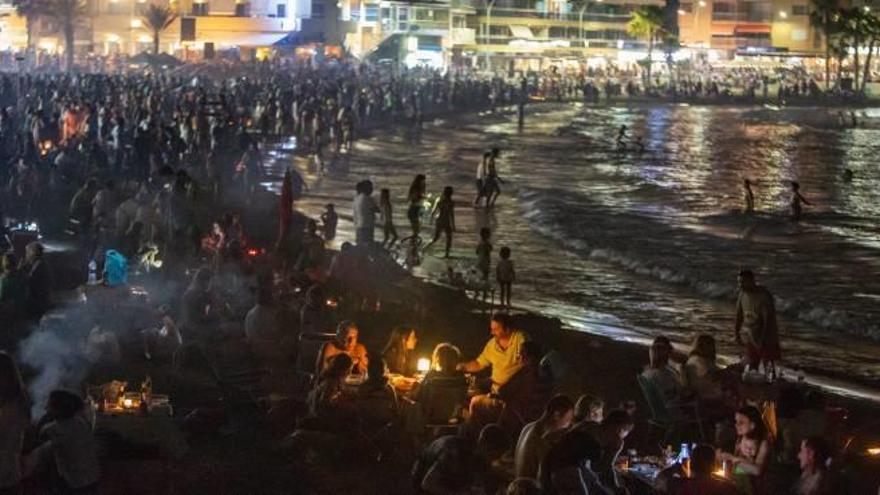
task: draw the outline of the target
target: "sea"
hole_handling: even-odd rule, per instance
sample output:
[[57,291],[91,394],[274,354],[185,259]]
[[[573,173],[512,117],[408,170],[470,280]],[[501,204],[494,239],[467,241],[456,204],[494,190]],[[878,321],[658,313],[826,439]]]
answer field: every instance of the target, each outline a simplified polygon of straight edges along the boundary
[[[560,318],[570,329],[646,344],[659,334],[668,336],[684,351],[700,332],[715,336],[723,360],[737,360],[741,350],[733,343],[737,271],[748,267],[774,295],[781,325],[784,373],[844,394],[880,401],[880,181],[880,109],[848,110],[759,106],[702,106],[668,103],[598,106],[568,103],[530,105],[521,129],[512,110],[449,115],[426,122],[421,130],[404,121],[364,129],[350,152],[325,156],[326,170],[321,171],[293,138],[267,148],[268,187],[278,190],[282,172],[291,166],[303,176],[309,188],[297,208],[317,218],[327,203],[334,203],[341,218],[337,242],[354,239],[350,218],[355,182],[372,179],[377,201],[380,188],[390,189],[399,236],[409,236],[406,193],[415,174],[426,174],[428,191],[436,196],[448,185],[454,188],[456,227],[451,260],[442,259],[442,240],[428,252],[427,262],[415,274],[430,279],[441,279],[447,268],[464,272],[474,267],[479,228],[490,227],[495,257],[501,246],[510,247],[518,278],[513,290],[513,306]],[[476,169],[483,152],[494,146],[502,150],[498,164],[502,194],[493,208],[474,207]],[[797,181],[807,202],[801,222],[790,220],[791,181]],[[751,180],[755,199],[755,213],[745,214],[743,180]],[[627,150],[619,150],[615,141],[621,126],[626,126]],[[431,237],[434,227],[426,225],[421,237]],[[644,150],[633,144],[640,137]]]

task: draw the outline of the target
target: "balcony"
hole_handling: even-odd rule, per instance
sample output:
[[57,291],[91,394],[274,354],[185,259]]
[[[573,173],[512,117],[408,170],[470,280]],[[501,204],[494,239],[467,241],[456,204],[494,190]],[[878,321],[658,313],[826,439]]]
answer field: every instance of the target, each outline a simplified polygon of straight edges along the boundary
[[714,11],[712,14],[712,20],[716,22],[739,22],[762,23],[771,23],[771,17],[769,14],[761,13],[731,12],[720,12]]
[[[493,8],[491,12],[492,18],[522,18],[552,20],[575,22],[579,22],[581,18],[578,12],[565,13],[561,14],[557,13],[546,13],[532,9]],[[584,13],[582,21],[587,22],[624,23],[629,21],[632,16],[628,13],[608,13],[590,12],[588,8]],[[481,17],[485,17],[485,11],[483,10],[478,13]]]
[[452,28],[450,35],[451,41],[453,45],[465,45],[463,44],[472,45],[476,43],[475,30],[468,28]]

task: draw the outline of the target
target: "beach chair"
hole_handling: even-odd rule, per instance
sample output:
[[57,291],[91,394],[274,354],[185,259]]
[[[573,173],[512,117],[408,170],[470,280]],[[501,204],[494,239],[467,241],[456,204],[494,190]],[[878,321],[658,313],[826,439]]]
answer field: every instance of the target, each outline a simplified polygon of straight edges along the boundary
[[[358,432],[365,447],[369,450],[368,457],[378,462],[394,451],[394,433],[398,428],[399,423],[400,399],[393,386],[387,384],[383,392],[363,393],[359,390],[356,400],[358,415]],[[391,400],[389,405],[388,401],[389,396]]]
[[675,437],[685,435],[690,427],[696,426],[701,441],[705,441],[705,435],[702,421],[699,411],[699,405],[698,401],[678,402],[674,404],[667,403],[660,391],[652,381],[639,372],[636,379],[648,405],[651,415],[649,422],[651,426],[663,432],[663,445],[678,443]]
[[411,421],[419,423],[419,430],[418,435],[429,441],[444,434],[453,434],[457,432],[461,424],[461,413],[465,406],[467,395],[468,384],[466,380],[454,377],[431,380],[430,386],[426,386],[419,391],[418,402],[407,399],[409,405],[413,410]]

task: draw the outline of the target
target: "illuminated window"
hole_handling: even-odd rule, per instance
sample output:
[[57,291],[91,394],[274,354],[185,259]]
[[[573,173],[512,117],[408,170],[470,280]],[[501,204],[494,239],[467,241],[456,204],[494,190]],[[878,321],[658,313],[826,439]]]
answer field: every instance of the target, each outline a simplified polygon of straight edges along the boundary
[[323,0],[313,0],[311,7],[311,17],[315,19],[320,19],[325,17],[325,6]]
[[205,16],[209,14],[209,4],[206,2],[194,2],[192,5],[192,15],[197,16]]

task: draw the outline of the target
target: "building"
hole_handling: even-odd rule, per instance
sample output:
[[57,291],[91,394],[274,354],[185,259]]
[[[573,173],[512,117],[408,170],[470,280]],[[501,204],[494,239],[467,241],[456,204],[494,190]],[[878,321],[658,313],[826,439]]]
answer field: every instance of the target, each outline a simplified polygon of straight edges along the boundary
[[758,54],[773,54],[795,56],[814,56],[823,50],[822,35],[810,25],[810,0],[769,0],[755,1],[733,0],[689,0],[680,3],[679,22],[682,44],[687,47],[713,50],[722,56]]
[[[324,15],[325,2],[315,2],[320,7],[313,13],[313,4],[307,0],[158,0],[176,11],[179,18],[160,35],[160,51],[176,54],[184,58],[204,56],[228,50],[236,51],[245,59],[263,55],[279,42],[295,37],[298,44],[340,42],[340,36],[332,36],[334,24],[338,24],[337,29],[345,29],[345,23],[336,22],[338,15]],[[148,0],[87,0],[88,14],[77,30],[75,44],[78,52],[91,52],[105,55],[118,54],[133,54],[152,50],[152,34],[142,19]],[[27,34],[25,18],[17,17],[10,3],[0,3],[0,14],[6,13],[0,31],[0,50],[18,50],[27,46]],[[63,50],[63,38],[50,17],[42,15],[34,27],[33,43],[41,51],[53,53]]]
[[540,70],[550,63],[559,66],[576,66],[584,63],[599,64],[610,58],[642,51],[646,42],[634,38],[626,32],[632,11],[642,5],[661,5],[660,0],[599,0],[586,2],[578,7],[569,2],[554,0],[539,1],[527,0],[508,0],[484,1],[474,0],[475,15],[469,19],[469,26],[476,31],[476,43],[460,45],[461,52],[472,57],[481,66],[489,65],[495,69],[514,70]]
[[431,0],[397,1],[356,0],[352,3],[349,15],[354,28],[349,32],[346,45],[353,55],[376,61],[390,60],[412,66],[422,65],[441,67],[451,63],[457,46],[475,42],[474,31],[466,25],[468,17],[476,13],[469,3],[459,0]]
[[[266,56],[281,44],[288,47],[332,47],[339,55],[343,46],[354,56],[368,60],[432,66],[466,65],[513,71],[540,70],[552,64],[557,67],[600,66],[610,61],[626,64],[645,58],[646,42],[628,35],[627,26],[633,11],[643,5],[664,5],[664,0],[368,0],[152,0],[168,3],[181,17],[161,35],[160,49],[187,59],[230,50],[243,59]],[[809,25],[810,0],[679,0],[677,16],[681,47],[676,56],[683,59],[703,54],[714,60],[740,55],[815,56],[823,50],[821,35]],[[152,38],[141,17],[148,0],[88,0],[89,17],[77,33],[77,50],[106,54],[133,54],[152,49]],[[0,49],[19,49],[26,45],[25,21],[15,15],[9,0],[0,0]],[[62,49],[61,36],[48,18],[40,19],[34,33],[34,44],[48,53]],[[655,58],[662,60],[662,50],[655,50]]]

